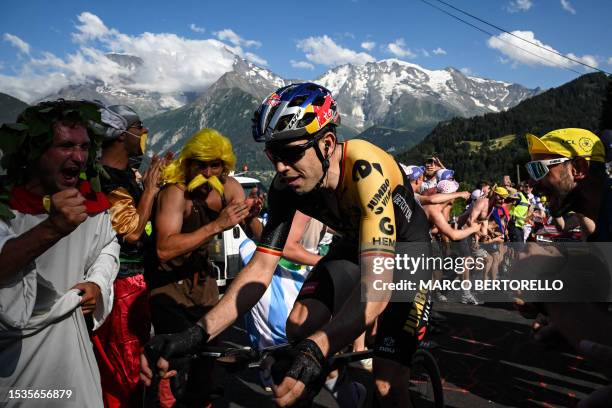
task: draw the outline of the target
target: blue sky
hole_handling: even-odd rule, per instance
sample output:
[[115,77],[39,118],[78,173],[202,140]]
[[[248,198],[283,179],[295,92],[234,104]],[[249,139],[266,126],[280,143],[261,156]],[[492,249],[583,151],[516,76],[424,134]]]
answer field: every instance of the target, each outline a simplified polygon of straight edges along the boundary
[[[0,6],[0,91],[31,101],[58,87],[94,78],[111,83],[126,74],[103,56],[109,51],[136,54],[143,58],[148,68],[135,79],[134,87],[165,92],[203,89],[231,67],[225,48],[263,66],[284,78],[315,78],[330,68],[347,62],[358,63],[397,57],[433,70],[453,66],[472,75],[546,88],[560,85],[580,75],[557,66],[563,65],[581,73],[587,72],[583,67],[527,45],[521,45],[556,62],[546,63],[497,39],[473,29],[443,14],[419,0],[388,1],[341,0],[328,2],[254,1],[103,1],[20,1],[4,0]],[[607,71],[612,71],[612,1],[606,0],[446,0],[452,4],[519,35]],[[478,24],[497,37],[500,32]]]

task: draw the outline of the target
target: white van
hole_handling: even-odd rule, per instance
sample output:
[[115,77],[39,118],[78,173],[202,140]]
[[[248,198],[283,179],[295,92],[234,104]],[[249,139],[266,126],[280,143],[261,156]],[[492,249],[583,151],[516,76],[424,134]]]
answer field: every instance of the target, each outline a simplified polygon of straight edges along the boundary
[[[238,224],[236,226],[221,233],[217,234],[209,244],[209,256],[214,269],[217,273],[217,284],[221,287],[229,284],[229,281],[235,277],[241,268],[241,262],[239,250],[240,245],[247,237],[242,228]],[[258,179],[242,176],[231,175],[240,183],[245,191],[247,197],[253,188],[257,187],[259,191],[265,191],[264,187]]]

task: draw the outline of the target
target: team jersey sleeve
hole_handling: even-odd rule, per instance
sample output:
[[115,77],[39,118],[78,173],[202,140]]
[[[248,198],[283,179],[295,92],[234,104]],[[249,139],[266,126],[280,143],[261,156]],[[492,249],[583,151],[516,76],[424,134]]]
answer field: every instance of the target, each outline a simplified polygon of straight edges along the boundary
[[257,247],[257,251],[280,257],[288,236],[291,225],[296,209],[295,202],[296,198],[296,194],[287,189],[282,187],[278,179],[274,178],[268,196],[268,208],[269,218],[263,229],[260,240]]
[[355,160],[352,166],[351,174],[347,174],[353,184],[354,194],[361,213],[359,231],[360,257],[379,256],[393,256],[395,252],[396,230],[396,223],[392,198],[392,192],[398,181],[396,165],[387,154],[371,157],[367,160],[363,159]]

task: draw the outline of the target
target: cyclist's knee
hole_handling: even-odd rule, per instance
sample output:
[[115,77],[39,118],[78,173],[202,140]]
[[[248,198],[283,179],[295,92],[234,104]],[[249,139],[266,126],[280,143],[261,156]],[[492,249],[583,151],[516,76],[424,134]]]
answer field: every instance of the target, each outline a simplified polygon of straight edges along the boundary
[[295,303],[286,323],[286,332],[287,336],[290,341],[302,339],[308,336],[329,321],[331,315],[327,307],[322,303],[315,299],[305,299],[295,302]]
[[383,397],[388,395],[391,390],[396,389],[400,389],[404,387],[409,383],[410,377],[410,368],[399,363],[388,359],[374,358],[374,371],[375,383],[379,393]]
[[381,379],[377,379],[376,378],[375,383],[378,393],[381,397],[385,397],[389,396],[391,389],[391,385],[389,381]]
[[308,317],[308,310],[306,306],[299,302],[296,302],[287,320],[286,325],[286,332],[287,338],[291,341],[298,340],[308,335],[304,335],[304,324]]

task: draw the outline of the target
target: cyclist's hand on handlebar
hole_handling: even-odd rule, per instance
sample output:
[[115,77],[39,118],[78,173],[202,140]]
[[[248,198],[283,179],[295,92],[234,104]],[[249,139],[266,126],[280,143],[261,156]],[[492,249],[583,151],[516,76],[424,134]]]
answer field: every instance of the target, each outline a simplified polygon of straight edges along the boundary
[[[150,366],[147,358],[144,354],[140,354],[140,362],[141,366],[140,377],[141,381],[147,386],[150,386],[153,379],[153,369],[156,368],[152,365]],[[178,373],[174,370],[162,372],[160,378],[166,379],[174,376]],[[162,361],[166,366],[169,363],[164,359],[160,357],[158,365],[162,365]]]
[[[324,384],[326,373],[326,360],[317,344],[313,341],[309,339],[305,339],[297,344],[291,351],[292,362],[279,385],[273,385],[273,390],[276,397],[276,403],[282,407],[294,405],[297,401],[304,402],[311,402]],[[277,383],[277,377],[274,382]]]
[[167,360],[173,357],[184,356],[190,354],[194,354],[208,341],[209,336],[200,325],[195,325],[190,328],[179,333],[173,334],[165,334],[154,336],[151,340],[145,347],[144,355],[141,358],[141,377],[148,386],[153,375],[152,370],[156,366],[160,371],[159,373],[162,378],[168,378],[176,373],[169,372],[169,364]]

